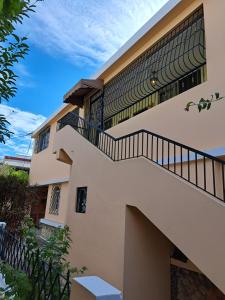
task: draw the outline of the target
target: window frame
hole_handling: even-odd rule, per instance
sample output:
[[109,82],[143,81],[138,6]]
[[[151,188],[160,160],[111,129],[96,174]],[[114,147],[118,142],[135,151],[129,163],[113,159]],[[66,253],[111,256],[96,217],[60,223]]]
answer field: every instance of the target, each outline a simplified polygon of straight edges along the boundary
[[[75,212],[78,213],[84,213],[82,214],[86,213],[87,203],[87,186],[83,186],[81,187],[77,187],[76,192],[76,199]],[[83,197],[85,198],[81,199],[78,198],[82,196],[82,192],[83,193]]]

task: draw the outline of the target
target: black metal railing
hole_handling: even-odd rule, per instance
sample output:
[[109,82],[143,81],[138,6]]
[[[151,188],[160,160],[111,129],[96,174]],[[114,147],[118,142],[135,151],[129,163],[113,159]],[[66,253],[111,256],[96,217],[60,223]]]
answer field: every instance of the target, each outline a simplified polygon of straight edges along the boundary
[[70,272],[68,271],[66,275],[60,273],[56,268],[51,262],[47,263],[41,259],[39,251],[35,251],[29,250],[22,239],[16,236],[4,229],[0,227],[0,260],[7,263],[16,269],[25,272],[30,280],[32,288],[30,295],[27,299],[37,300],[41,299],[46,300],[57,300],[61,299],[65,300],[69,300],[70,296],[70,290],[71,286],[70,279]]
[[[118,138],[116,138],[96,127],[92,124],[75,114],[71,113],[71,119],[77,119],[77,128],[73,124],[72,126],[75,130],[100,150],[114,161],[117,161],[136,158],[143,157],[155,163],[194,185],[198,188],[219,199],[225,202],[225,192],[224,167],[225,161],[201,151],[167,138],[155,133],[142,129],[123,136]],[[65,125],[70,125],[70,122],[59,121],[62,129]]]

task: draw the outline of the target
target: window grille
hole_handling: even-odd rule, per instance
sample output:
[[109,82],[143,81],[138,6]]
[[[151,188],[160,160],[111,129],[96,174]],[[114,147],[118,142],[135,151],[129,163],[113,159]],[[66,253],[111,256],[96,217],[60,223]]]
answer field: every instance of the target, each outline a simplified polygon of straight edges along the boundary
[[[204,16],[203,7],[201,6],[157,42],[107,83],[105,85],[101,95],[99,91],[91,97],[90,104],[90,121],[96,125],[101,124],[100,118],[103,118],[103,122],[107,128],[114,126],[144,111],[189,89],[205,81],[206,79],[206,62],[205,39]],[[99,113],[99,106],[103,110],[103,114]]]
[[50,127],[47,128],[40,132],[40,133],[37,139],[36,138],[35,147],[35,153],[37,153],[47,148],[49,144],[50,131]]
[[[75,118],[73,114],[71,114],[71,112],[69,112],[60,119],[57,124],[57,130],[59,130],[63,128],[65,126],[69,124],[76,129],[76,128],[78,125],[78,118]],[[72,112],[73,113],[78,115],[79,117],[79,113],[80,109],[78,108],[79,107],[75,108]]]
[[53,186],[51,194],[51,198],[50,202],[49,213],[51,214],[58,215],[60,199],[60,190],[61,190],[59,186]]

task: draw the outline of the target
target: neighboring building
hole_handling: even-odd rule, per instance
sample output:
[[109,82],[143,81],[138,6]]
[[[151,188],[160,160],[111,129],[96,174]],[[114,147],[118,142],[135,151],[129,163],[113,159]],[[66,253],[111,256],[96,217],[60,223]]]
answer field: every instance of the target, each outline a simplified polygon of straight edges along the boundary
[[23,170],[29,172],[31,163],[31,157],[29,156],[24,156],[20,155],[16,156],[7,156],[9,155],[3,157],[2,164],[5,164],[11,166],[17,170]]
[[171,0],[152,18],[114,55],[92,79],[81,79],[64,97],[64,106],[37,129],[32,136],[36,139],[35,151],[32,157],[30,183],[47,187],[45,217],[41,221],[44,234],[59,226],[69,225],[73,242],[69,257],[72,265],[89,267],[87,273],[99,276],[123,291],[124,300],[157,300],[224,299],[225,287],[225,204],[224,158],[225,154],[224,130],[225,124],[225,101],[218,101],[210,110],[199,113],[194,107],[188,114],[184,109],[188,101],[196,101],[215,92],[225,95],[225,23],[224,18],[225,2],[221,0]]

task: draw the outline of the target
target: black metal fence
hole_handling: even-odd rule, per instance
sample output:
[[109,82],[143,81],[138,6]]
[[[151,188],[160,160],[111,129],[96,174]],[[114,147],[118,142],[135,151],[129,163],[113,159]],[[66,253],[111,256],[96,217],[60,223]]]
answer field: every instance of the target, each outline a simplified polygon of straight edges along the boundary
[[225,190],[224,169],[225,161],[218,158],[175,141],[149,131],[143,129],[118,138],[116,138],[96,127],[75,114],[71,113],[70,117],[66,123],[61,121],[61,128],[67,125],[71,125],[69,119],[77,119],[77,128],[72,123],[72,127],[80,134],[100,150],[114,161],[117,161],[136,158],[143,157],[151,161],[173,173],[211,195],[225,202]]
[[69,300],[70,296],[70,275],[69,270],[66,275],[61,274],[57,269],[51,262],[47,263],[41,260],[39,251],[32,251],[27,248],[23,240],[17,237],[11,233],[4,229],[0,227],[0,260],[7,263],[14,268],[21,271],[25,272],[30,280],[32,288],[30,295],[27,299],[38,300]]

